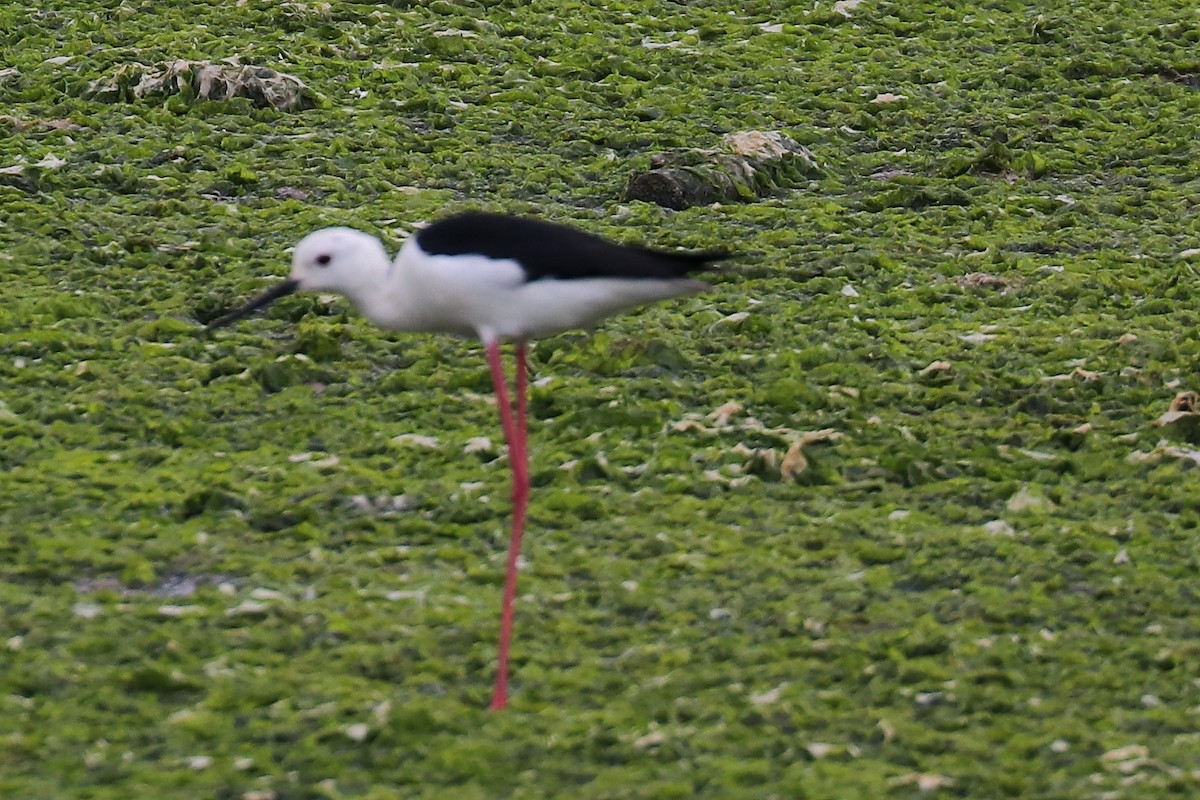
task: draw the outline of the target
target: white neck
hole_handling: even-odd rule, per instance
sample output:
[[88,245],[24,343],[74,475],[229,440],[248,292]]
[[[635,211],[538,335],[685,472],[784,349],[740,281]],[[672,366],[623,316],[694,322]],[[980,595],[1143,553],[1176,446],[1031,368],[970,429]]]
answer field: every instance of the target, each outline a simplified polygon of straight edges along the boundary
[[360,254],[353,269],[344,274],[338,284],[336,290],[350,301],[360,313],[378,324],[385,324],[380,315],[387,316],[385,310],[387,306],[386,298],[389,293],[389,271],[392,265],[381,242],[376,240]]
[[343,287],[343,293],[353,304],[359,312],[380,327],[392,330],[422,330],[420,306],[415,303],[411,292],[407,290],[406,272],[402,263],[403,249],[395,264],[389,261],[381,245],[378,258],[372,258],[364,262],[356,272],[356,280],[352,286]]

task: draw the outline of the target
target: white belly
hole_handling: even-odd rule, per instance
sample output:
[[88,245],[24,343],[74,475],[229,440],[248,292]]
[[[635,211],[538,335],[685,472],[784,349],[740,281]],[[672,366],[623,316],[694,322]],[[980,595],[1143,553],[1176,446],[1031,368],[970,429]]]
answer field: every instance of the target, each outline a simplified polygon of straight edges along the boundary
[[687,278],[669,279],[587,278],[577,279],[544,279],[526,282],[524,273],[516,262],[476,257],[421,256],[406,263],[403,254],[394,268],[400,271],[386,295],[363,299],[360,309],[379,325],[396,330],[443,332],[486,339],[530,339],[574,329],[588,329],[604,318],[653,301],[696,293],[708,287],[705,283]]

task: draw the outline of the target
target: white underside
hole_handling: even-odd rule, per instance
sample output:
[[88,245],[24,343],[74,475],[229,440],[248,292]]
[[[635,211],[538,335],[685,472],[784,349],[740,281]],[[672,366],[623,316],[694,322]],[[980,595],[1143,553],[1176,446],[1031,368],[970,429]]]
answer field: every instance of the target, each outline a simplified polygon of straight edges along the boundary
[[487,341],[495,339],[524,340],[581,328],[588,329],[606,317],[657,300],[692,294],[708,288],[706,283],[686,278],[661,280],[609,278],[547,279],[526,282],[523,270],[513,260],[499,260],[478,256],[431,256],[422,252],[411,239],[402,249],[388,275],[386,289],[351,298],[362,313],[378,325],[395,330],[443,332],[467,336],[476,335]]

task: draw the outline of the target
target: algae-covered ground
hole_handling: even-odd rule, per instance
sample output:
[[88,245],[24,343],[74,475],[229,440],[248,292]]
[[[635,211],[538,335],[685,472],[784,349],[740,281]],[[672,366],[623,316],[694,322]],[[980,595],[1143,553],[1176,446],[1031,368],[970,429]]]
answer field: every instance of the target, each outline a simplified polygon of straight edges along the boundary
[[[1200,796],[1200,427],[1183,392],[1200,389],[1197,298],[1200,286],[1200,15],[1194,2],[897,2],[480,0],[376,3],[59,0],[0,6],[0,796],[7,798],[825,798],[934,797],[1143,798]],[[200,326],[287,271],[289,245],[315,227],[352,223],[396,245],[422,220],[479,207],[540,215],[626,241],[740,251],[713,291],[537,343],[531,431],[534,483],[508,712],[488,713],[508,511],[508,475],[482,357],[474,342],[378,332],[337,299],[300,295],[209,339]],[[812,149],[823,173],[758,201],[670,212],[622,198],[625,179],[659,151],[716,147],[726,132],[778,129]],[[167,87],[138,97],[136,68],[230,59],[299,77],[311,91],[291,110]]]

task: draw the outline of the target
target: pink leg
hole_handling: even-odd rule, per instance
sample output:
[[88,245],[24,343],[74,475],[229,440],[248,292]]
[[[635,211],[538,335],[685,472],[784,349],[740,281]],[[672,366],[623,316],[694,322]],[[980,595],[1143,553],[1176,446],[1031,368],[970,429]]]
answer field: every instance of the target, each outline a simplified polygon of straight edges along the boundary
[[[527,458],[528,454],[527,441],[527,414],[528,396],[527,387],[529,374],[527,356],[527,342],[519,341],[516,346],[516,384],[517,406],[517,424],[523,450]],[[525,490],[528,495],[528,483]]]
[[[507,704],[509,654],[512,634],[519,559],[529,487],[527,456],[524,439],[524,421],[519,424],[514,419],[503,369],[499,341],[486,342],[487,357],[505,437],[508,444],[512,481],[513,518],[501,615],[496,682],[490,709],[497,710],[505,708]],[[523,388],[518,384],[519,398],[524,396]]]
[[[513,487],[514,519],[518,514],[522,527],[526,518],[530,491],[530,484],[527,428],[528,406],[528,379],[529,373],[527,357],[527,343],[520,340],[516,346],[515,358],[516,362],[516,397],[517,401],[516,426],[520,442],[520,451],[519,458],[521,466],[519,477],[521,484],[519,492],[515,482]],[[518,474],[514,469],[514,481],[518,480]],[[510,452],[510,463],[514,463],[512,454]]]

